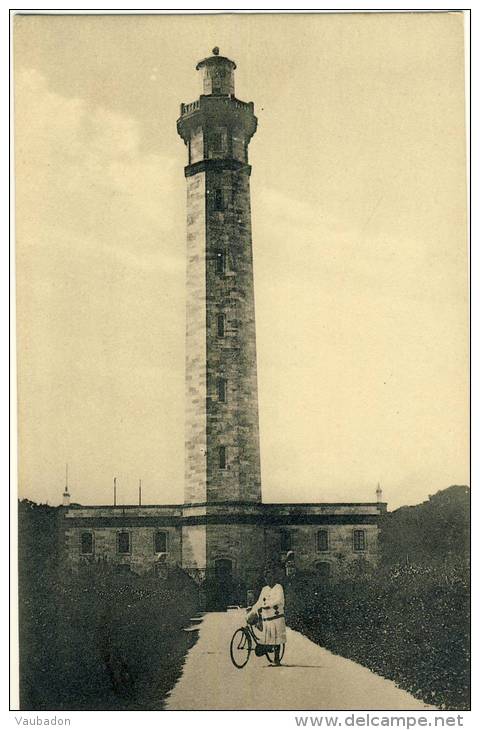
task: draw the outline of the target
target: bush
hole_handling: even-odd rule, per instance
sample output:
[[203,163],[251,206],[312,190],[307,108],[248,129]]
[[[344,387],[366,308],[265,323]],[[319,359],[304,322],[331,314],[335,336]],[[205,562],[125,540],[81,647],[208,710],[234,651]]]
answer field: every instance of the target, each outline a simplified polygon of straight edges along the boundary
[[179,676],[186,654],[194,640],[194,634],[183,630],[198,608],[198,590],[196,584],[180,569],[170,570],[164,581],[152,575],[118,574],[107,564],[86,563],[77,574],[66,574],[59,566],[54,542],[56,509],[21,502],[19,512],[19,556],[20,688],[20,705],[23,710],[62,710],[162,709],[165,697]]
[[322,586],[310,575],[296,577],[291,583],[287,600],[289,624],[333,652],[359,662],[379,674],[393,680],[402,688],[425,701],[443,709],[468,709],[470,704],[469,689],[470,646],[469,581],[468,572],[464,566],[451,567],[448,573],[438,568],[408,565],[395,566],[362,580],[346,580],[330,586]]

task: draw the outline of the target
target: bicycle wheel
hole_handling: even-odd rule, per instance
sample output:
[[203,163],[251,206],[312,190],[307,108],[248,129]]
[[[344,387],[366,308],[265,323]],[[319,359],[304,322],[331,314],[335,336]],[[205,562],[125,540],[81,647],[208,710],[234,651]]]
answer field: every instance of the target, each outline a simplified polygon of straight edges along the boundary
[[248,632],[244,628],[240,628],[235,631],[232,637],[230,644],[230,654],[232,662],[236,668],[242,668],[247,664],[251,651],[252,640]]
[[[271,650],[266,652],[267,660],[268,658],[269,662],[273,664],[275,660],[275,653],[273,647]],[[285,643],[284,643],[279,646],[281,646],[279,656],[279,660],[280,662],[283,658],[285,651]]]

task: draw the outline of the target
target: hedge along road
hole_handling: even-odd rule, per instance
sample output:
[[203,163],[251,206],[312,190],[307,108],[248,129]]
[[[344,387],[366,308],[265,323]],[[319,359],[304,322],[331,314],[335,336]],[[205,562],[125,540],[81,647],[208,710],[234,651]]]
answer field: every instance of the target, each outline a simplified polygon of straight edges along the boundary
[[271,667],[266,657],[256,657],[253,652],[244,669],[236,669],[231,662],[229,650],[231,636],[236,628],[244,624],[244,610],[233,610],[226,613],[207,613],[198,625],[199,636],[197,642],[188,653],[182,674],[166,701],[165,710],[234,710],[239,709],[286,710],[426,710],[435,708],[420,701],[388,680],[352,661],[335,655],[314,643],[298,632],[287,628],[287,644],[282,667]]

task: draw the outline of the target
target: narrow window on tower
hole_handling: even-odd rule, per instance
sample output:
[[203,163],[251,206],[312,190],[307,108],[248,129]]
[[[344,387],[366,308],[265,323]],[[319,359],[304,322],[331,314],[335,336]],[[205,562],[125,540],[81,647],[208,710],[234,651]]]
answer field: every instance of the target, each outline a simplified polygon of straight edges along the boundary
[[221,189],[215,189],[214,192],[214,210],[217,211],[223,211],[224,209],[223,198],[223,194]]
[[217,336],[221,338],[225,337],[225,315],[223,314],[218,314],[217,317]]
[[220,446],[219,449],[219,468],[222,469],[226,469],[226,447],[224,446]]
[[222,91],[222,83],[224,74],[222,69],[215,69],[212,74],[212,94],[220,94]]
[[226,395],[227,381],[223,378],[218,378],[217,381],[217,391],[218,401],[224,403],[226,402]]
[[226,265],[226,258],[224,250],[217,250],[215,254],[215,265],[217,274],[224,274]]
[[221,155],[223,150],[223,141],[221,132],[212,132],[209,136],[208,141],[209,139],[209,155],[210,157],[214,156]]

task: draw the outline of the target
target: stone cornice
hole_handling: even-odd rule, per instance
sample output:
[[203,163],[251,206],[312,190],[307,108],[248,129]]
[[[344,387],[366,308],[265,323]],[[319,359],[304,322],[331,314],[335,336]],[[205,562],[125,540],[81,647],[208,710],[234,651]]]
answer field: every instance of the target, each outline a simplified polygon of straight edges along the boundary
[[153,509],[172,510],[179,516],[185,508],[213,507],[217,508],[246,507],[249,511],[253,508],[262,511],[267,511],[279,509],[288,509],[294,511],[313,509],[330,510],[346,507],[357,509],[376,507],[381,510],[387,506],[386,502],[311,502],[306,503],[286,502],[281,503],[253,501],[220,501],[151,504],[140,505],[136,504],[116,505],[93,505],[74,503],[66,507],[60,505],[58,509],[69,510],[116,510],[117,512],[125,510],[140,510],[144,511]]
[[106,527],[123,528],[132,527],[172,527],[179,528],[183,526],[202,525],[223,525],[248,524],[266,527],[347,525],[377,525],[380,515],[375,513],[369,514],[348,513],[342,514],[278,514],[247,514],[243,513],[231,514],[217,514],[195,515],[182,517],[174,515],[168,516],[136,516],[120,515],[109,517],[102,516],[80,517],[73,517],[65,520],[65,529],[76,527],[91,529]]
[[189,177],[201,172],[209,171],[213,171],[217,172],[226,170],[235,171],[241,171],[249,175],[251,174],[251,166],[238,160],[231,158],[216,158],[212,159],[205,159],[189,165],[184,168],[185,177]]

